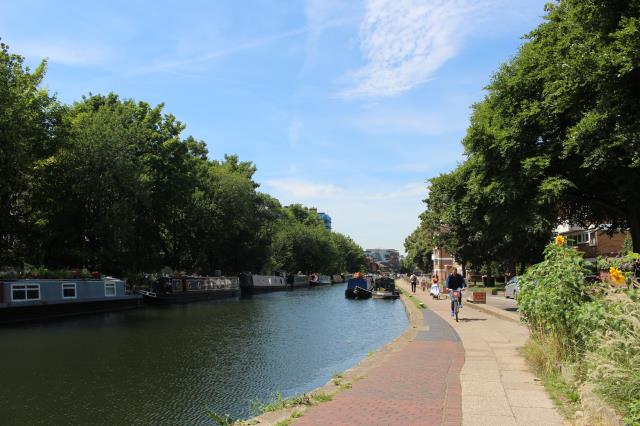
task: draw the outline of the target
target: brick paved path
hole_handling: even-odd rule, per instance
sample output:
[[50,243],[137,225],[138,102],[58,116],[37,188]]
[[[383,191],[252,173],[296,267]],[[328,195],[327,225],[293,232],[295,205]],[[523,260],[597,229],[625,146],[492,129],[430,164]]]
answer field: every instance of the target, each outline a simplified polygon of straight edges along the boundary
[[460,425],[462,421],[460,373],[464,360],[464,349],[457,334],[448,323],[431,311],[423,311],[425,330],[419,331],[415,339],[393,355],[384,363],[369,373],[367,377],[354,383],[352,388],[336,395],[332,401],[324,403],[307,411],[304,416],[294,422],[296,426],[305,425]]

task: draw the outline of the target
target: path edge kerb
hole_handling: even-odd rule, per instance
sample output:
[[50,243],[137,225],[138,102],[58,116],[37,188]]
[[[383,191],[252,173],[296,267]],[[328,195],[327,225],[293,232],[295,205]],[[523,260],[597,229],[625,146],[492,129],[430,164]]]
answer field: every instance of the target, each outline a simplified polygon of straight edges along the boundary
[[[356,364],[342,373],[343,381],[347,382],[352,382],[361,378],[374,368],[384,363],[391,354],[400,350],[409,343],[414,340],[420,328],[424,326],[423,316],[421,311],[402,293],[400,299],[402,301],[407,317],[408,323],[407,328],[397,337],[379,348],[371,355],[361,360]],[[239,425],[258,425],[265,426],[274,425],[288,419],[294,411],[302,414],[312,407],[301,405],[261,414],[238,422]],[[305,393],[309,395],[318,394],[329,394],[334,396],[347,389],[342,389],[334,384],[332,378],[324,385]],[[292,423],[296,423],[294,418]]]
[[470,307],[503,320],[509,321],[523,326],[525,326],[519,318],[515,318],[508,314],[500,312],[498,309],[491,308],[484,305],[472,303],[467,301],[464,305],[466,307]]

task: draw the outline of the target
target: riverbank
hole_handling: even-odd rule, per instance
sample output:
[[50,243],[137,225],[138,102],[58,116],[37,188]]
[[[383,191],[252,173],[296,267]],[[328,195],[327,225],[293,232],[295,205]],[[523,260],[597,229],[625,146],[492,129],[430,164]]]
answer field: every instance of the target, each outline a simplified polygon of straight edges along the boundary
[[[417,307],[404,291],[401,300],[411,324],[403,334],[374,353],[324,386],[309,393],[312,405],[300,404],[253,418],[240,424],[285,425],[293,423],[297,425],[339,424],[359,425],[386,424],[461,424],[461,401],[460,370],[464,361],[464,349],[454,330],[434,313]],[[322,404],[314,402],[317,395],[328,396]],[[377,301],[373,303],[389,303],[389,301]]]
[[[400,336],[371,353],[364,359],[351,368],[336,375],[324,385],[307,393],[308,398],[290,397],[291,405],[267,412],[255,417],[235,423],[239,425],[284,426],[299,418],[303,418],[309,409],[325,402],[331,401],[342,392],[353,388],[354,384],[368,377],[372,371],[389,362],[392,357],[415,339],[417,334],[424,329],[422,314],[403,293],[401,299],[410,324]],[[389,301],[379,301],[379,303],[394,303]],[[371,303],[371,301],[362,301],[362,303]]]

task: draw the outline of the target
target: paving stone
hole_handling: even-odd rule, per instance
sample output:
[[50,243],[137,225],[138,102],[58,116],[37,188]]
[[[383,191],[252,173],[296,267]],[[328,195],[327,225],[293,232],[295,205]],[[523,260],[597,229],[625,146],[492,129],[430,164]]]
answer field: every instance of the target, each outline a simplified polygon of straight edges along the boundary
[[517,423],[520,426],[560,426],[566,424],[562,418],[554,409],[536,408],[513,407],[513,411],[516,417]]

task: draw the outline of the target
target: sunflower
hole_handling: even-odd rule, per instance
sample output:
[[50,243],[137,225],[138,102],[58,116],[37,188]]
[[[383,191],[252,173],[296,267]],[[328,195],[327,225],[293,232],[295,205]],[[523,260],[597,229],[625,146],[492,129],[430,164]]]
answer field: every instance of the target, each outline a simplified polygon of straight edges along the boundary
[[625,283],[625,277],[621,270],[615,267],[610,267],[610,277],[612,282],[619,285]]

